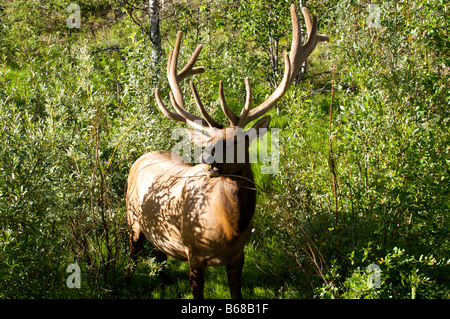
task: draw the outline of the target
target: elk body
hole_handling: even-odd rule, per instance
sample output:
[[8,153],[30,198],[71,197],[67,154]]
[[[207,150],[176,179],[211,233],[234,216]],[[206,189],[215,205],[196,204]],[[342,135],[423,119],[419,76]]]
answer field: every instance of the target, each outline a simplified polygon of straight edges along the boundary
[[241,275],[244,262],[244,247],[252,229],[252,217],[255,211],[256,193],[248,151],[248,147],[253,140],[263,135],[270,123],[270,116],[263,116],[250,130],[244,131],[246,125],[262,116],[275,105],[289,88],[300,68],[319,42],[329,40],[326,36],[317,34],[317,20],[314,15],[312,20],[306,8],[301,8],[305,19],[308,38],[302,46],[302,42],[299,21],[294,5],[291,4],[291,13],[293,31],[290,55],[285,54],[285,71],[283,79],[277,88],[267,100],[251,110],[252,94],[249,79],[245,79],[247,95],[245,105],[238,116],[227,105],[224,97],[222,81],[219,85],[219,98],[222,109],[230,122],[229,127],[224,127],[211,118],[202,105],[194,84],[190,82],[192,93],[202,117],[187,112],[179,83],[188,76],[204,72],[204,67],[193,67],[201,49],[201,45],[197,47],[188,63],[181,71],[177,73],[177,63],[181,40],[181,32],[178,33],[174,48],[169,52],[167,71],[170,88],[170,101],[177,113],[169,111],[164,104],[157,88],[154,93],[161,112],[168,118],[186,123],[206,133],[193,130],[186,130],[194,143],[206,147],[199,159],[201,163],[194,166],[184,162],[180,155],[164,151],[151,152],[140,157],[131,167],[128,180],[126,199],[127,209],[127,221],[130,227],[130,255],[134,260],[140,251],[145,237],[155,246],[159,256],[189,261],[189,273],[190,285],[194,298],[203,298],[204,274],[206,266],[215,266],[226,265],[229,286],[232,298],[241,298]]

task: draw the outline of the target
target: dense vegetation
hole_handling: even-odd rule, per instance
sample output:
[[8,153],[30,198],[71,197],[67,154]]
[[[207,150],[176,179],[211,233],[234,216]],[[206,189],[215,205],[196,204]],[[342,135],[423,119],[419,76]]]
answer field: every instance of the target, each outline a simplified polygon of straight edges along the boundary
[[[181,61],[185,61],[199,42],[205,45],[198,65],[206,66],[207,73],[195,77],[199,93],[215,118],[224,121],[217,99],[218,82],[223,79],[228,103],[235,111],[243,107],[244,76],[251,77],[255,104],[264,100],[282,76],[284,63],[278,63],[290,42],[289,2],[285,0],[165,1],[160,13],[163,54],[162,67],[151,60],[146,1],[79,0],[81,28],[69,28],[67,24],[69,0],[1,0],[0,5],[0,211],[0,298],[135,298],[190,298],[186,263],[170,260],[165,264],[157,264],[148,246],[132,279],[127,281],[128,250],[124,192],[129,167],[142,153],[157,149],[170,150],[177,141],[170,139],[172,129],[179,126],[161,115],[152,96],[155,86],[167,92],[168,84],[162,71],[177,30],[185,31]],[[449,298],[450,137],[448,7],[443,0],[415,1],[372,1],[340,0],[311,1],[306,5],[319,16],[319,32],[330,36],[330,44],[320,44],[310,58],[305,72],[272,113],[272,127],[280,129],[280,164],[276,174],[261,174],[261,163],[253,166],[259,192],[254,232],[249,243],[243,277],[243,296],[249,298]],[[229,298],[224,268],[208,268],[204,295],[213,298]],[[81,289],[68,289],[66,267],[74,262],[81,266]],[[367,267],[372,264],[380,266],[380,288],[369,289]],[[157,275],[164,268],[170,281],[164,284]],[[259,143],[271,143],[267,138]]]

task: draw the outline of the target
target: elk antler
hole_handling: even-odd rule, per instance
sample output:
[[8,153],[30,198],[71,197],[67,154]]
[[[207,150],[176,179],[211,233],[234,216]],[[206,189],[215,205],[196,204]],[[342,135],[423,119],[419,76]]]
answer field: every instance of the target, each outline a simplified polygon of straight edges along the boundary
[[192,55],[190,59],[183,69],[177,74],[177,65],[182,33],[181,31],[178,31],[174,49],[170,51],[168,59],[167,70],[167,75],[172,92],[169,93],[171,102],[177,113],[173,113],[166,108],[160,96],[158,89],[155,89],[155,96],[159,107],[163,114],[170,119],[180,121],[202,130],[208,130],[214,127],[217,128],[223,128],[211,118],[204,108],[200,100],[197,92],[192,82],[190,83],[194,98],[201,114],[206,118],[204,119],[199,117],[186,111],[183,95],[180,86],[180,82],[187,77],[193,75],[204,72],[206,70],[202,67],[193,67],[202,49],[202,45],[198,46]]
[[[271,109],[288,90],[301,67],[308,57],[313,51],[319,42],[329,41],[328,35],[317,35],[317,18],[314,14],[312,21],[307,7],[302,7],[302,13],[305,19],[308,38],[304,45],[302,45],[302,38],[298,15],[294,4],[291,4],[291,16],[293,28],[291,50],[290,54],[285,53],[285,70],[283,78],[278,86],[268,99],[253,109],[250,109],[252,102],[252,93],[249,80],[245,77],[246,93],[247,91],[246,104],[238,117],[227,105],[223,92],[223,84],[221,80],[219,83],[219,100],[223,111],[229,120],[232,126],[237,126],[243,128],[252,121],[260,117]],[[175,44],[174,49],[170,51],[168,59],[167,74],[172,91],[170,95],[171,102],[177,113],[170,112],[164,105],[160,97],[158,88],[154,91],[158,105],[165,116],[171,119],[184,122],[202,130],[209,130],[213,128],[223,128],[223,126],[214,121],[206,111],[201,102],[194,85],[191,80],[190,84],[193,95],[200,112],[204,118],[201,118],[186,111],[183,97],[180,87],[180,82],[185,78],[205,71],[204,67],[193,67],[203,46],[199,45],[195,50],[186,66],[177,74],[176,70],[182,34],[179,30]]]
[[319,42],[330,41],[327,35],[317,35],[317,18],[315,14],[312,21],[307,8],[302,6],[302,13],[305,19],[308,39],[304,45],[301,44],[302,40],[299,19],[296,10],[295,5],[291,3],[291,15],[293,31],[292,32],[292,42],[290,55],[285,54],[285,72],[281,82],[269,98],[258,106],[251,110],[245,120],[239,123],[239,127],[243,127],[252,121],[260,117],[271,109],[287,91],[291,85],[303,64]]

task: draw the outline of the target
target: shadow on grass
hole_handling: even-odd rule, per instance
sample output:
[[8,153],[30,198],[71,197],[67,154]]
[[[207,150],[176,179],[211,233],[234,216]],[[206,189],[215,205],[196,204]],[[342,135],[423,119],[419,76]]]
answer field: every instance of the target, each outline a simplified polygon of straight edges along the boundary
[[[192,294],[189,287],[188,270],[188,263],[184,261],[180,261],[169,258],[163,268],[166,276],[161,276],[161,273],[153,273],[146,258],[138,263],[135,273],[126,286],[127,291],[122,293],[123,297],[128,298],[178,299],[192,299]],[[266,299],[299,297],[292,292],[286,284],[277,280],[261,271],[257,266],[253,260],[257,257],[251,249],[248,249],[242,277],[242,291],[244,299]],[[218,267],[207,267],[205,277],[205,288],[204,293],[206,299],[230,299],[230,293],[227,280],[226,268],[223,265]]]

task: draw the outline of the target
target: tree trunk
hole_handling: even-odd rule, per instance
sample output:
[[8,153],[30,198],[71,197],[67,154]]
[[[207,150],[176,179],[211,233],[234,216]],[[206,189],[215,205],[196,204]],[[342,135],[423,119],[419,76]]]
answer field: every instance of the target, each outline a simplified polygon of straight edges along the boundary
[[159,75],[160,71],[161,58],[162,54],[161,39],[159,24],[159,0],[149,0],[149,7],[148,11],[150,24],[150,30],[151,52],[151,56],[152,62],[155,68],[156,75]]

